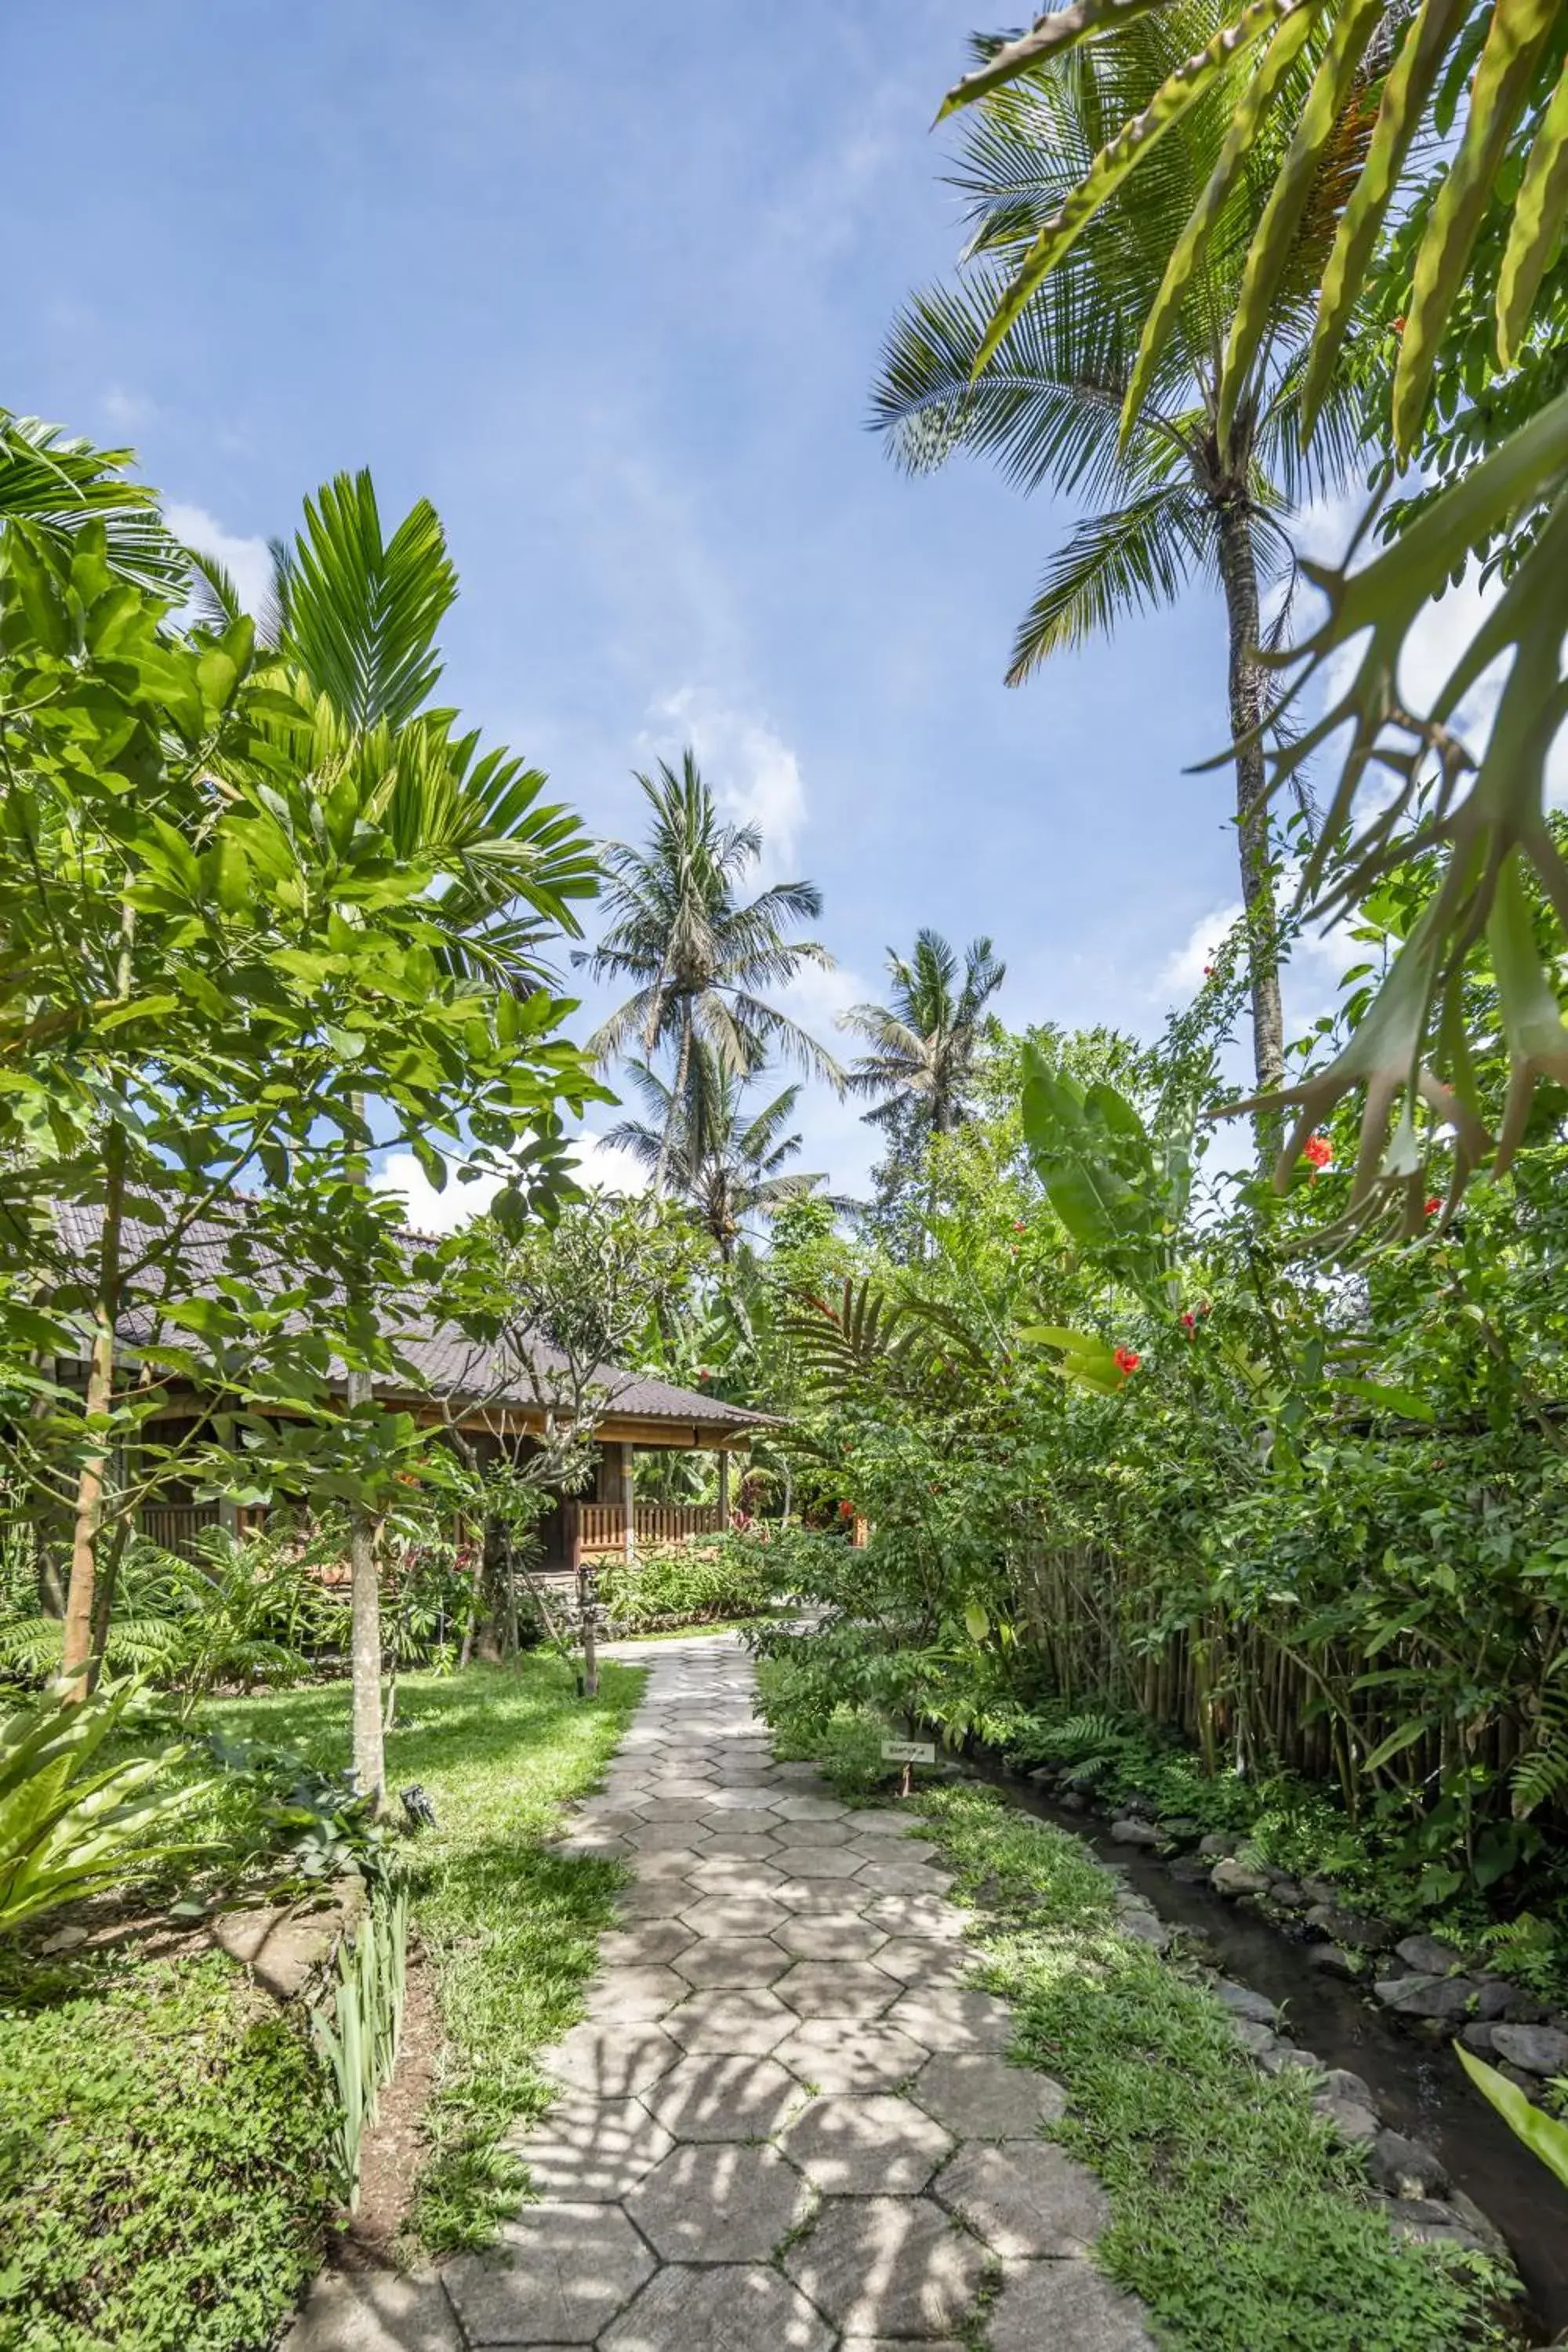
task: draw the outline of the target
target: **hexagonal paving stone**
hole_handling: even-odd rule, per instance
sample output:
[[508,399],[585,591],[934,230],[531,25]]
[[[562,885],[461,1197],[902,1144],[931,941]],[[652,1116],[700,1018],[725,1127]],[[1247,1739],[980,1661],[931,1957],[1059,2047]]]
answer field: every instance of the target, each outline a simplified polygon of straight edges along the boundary
[[606,1931],[599,1940],[599,1959],[606,1967],[631,1967],[667,1964],[694,1941],[690,1932],[675,1920],[643,1922],[629,1928]]
[[903,1998],[901,1986],[869,1961],[819,1962],[801,1960],[777,1986],[778,1995],[804,2018],[873,2018],[889,2010],[894,2000]]
[[665,2019],[665,2031],[689,2053],[764,2055],[795,2027],[795,2013],[770,1990],[742,1990],[694,1992]]
[[897,1895],[940,1897],[946,1895],[953,1883],[951,1875],[921,1864],[891,1859],[872,1859],[859,1864],[859,1882],[877,1895]]
[[589,1989],[588,2012],[595,2021],[604,2022],[649,2020],[658,2017],[685,1997],[689,1989],[686,1980],[663,1965],[619,1967],[605,1969]]
[[658,1799],[649,1801],[643,1809],[643,1818],[648,1825],[673,1822],[679,1824],[699,1819],[707,1826],[707,1811],[697,1809],[689,1799],[673,1800]]
[[632,1856],[634,1849],[626,1839],[610,1832],[590,1828],[557,1838],[552,1851],[569,1857],[626,1860]]
[[819,1770],[816,1764],[808,1760],[793,1760],[779,1765],[776,1769],[783,1777],[795,1782],[822,1784]]
[[778,1840],[771,1834],[721,1830],[712,1834],[705,1843],[704,1859],[722,1858],[756,1863],[773,1861],[779,1850]]
[[908,2035],[880,2021],[822,2019],[806,2021],[774,2048],[774,2059],[816,2092],[826,2095],[870,2094],[895,2088],[917,2072],[929,2053]]
[[864,2097],[828,2096],[814,2100],[781,2136],[781,2146],[816,2188],[826,2196],[910,2195],[925,2188],[936,2168],[953,2147],[949,2134],[907,2098],[888,2095]]
[[785,1908],[773,1899],[758,1897],[732,1898],[721,1895],[698,1896],[685,1904],[681,1914],[687,1926],[698,1936],[732,1937],[771,1935],[790,1916]]
[[[894,1936],[883,1942],[876,1953],[878,1966],[913,1990],[952,1985],[960,1981],[974,1966],[974,1956],[964,1945],[929,1938]],[[868,1918],[865,1923],[868,1928],[873,1925]]]
[[634,1859],[637,1881],[660,1885],[677,1881],[687,1880],[704,1857],[699,1847],[662,1848],[656,1853],[637,1854]]
[[849,1809],[843,1804],[823,1796],[802,1794],[780,1798],[773,1802],[773,1810],[782,1820],[825,1822],[847,1820]]
[[606,2025],[585,2021],[572,2027],[561,2042],[539,2062],[544,2073],[566,2088],[597,2099],[619,2099],[650,2087],[676,2062],[680,2048],[658,2024]]
[[923,2107],[959,2138],[976,2140],[1026,2140],[1043,2123],[1058,2121],[1066,2111],[1067,2098],[1062,2086],[1048,2076],[984,2053],[958,2053],[934,2055],[916,2078],[912,2095]]
[[849,1841],[849,1847],[867,1860],[875,1860],[881,1864],[923,1864],[941,1867],[938,1858],[939,1850],[933,1843],[907,1835],[893,1841],[880,1835],[862,1836],[858,1832],[858,1823],[852,1821],[847,1826],[857,1832]]
[[684,1956],[679,1973],[694,1990],[735,1990],[765,1987],[773,1984],[791,1963],[791,1955],[771,1937],[697,1939]]
[[616,1834],[625,1834],[643,1827],[643,1816],[641,1805],[623,1799],[615,1801],[601,1798],[586,1800],[577,1810],[575,1821],[584,1826],[591,1824]]
[[844,1847],[850,1824],[835,1820],[821,1821],[782,1819],[775,1812],[773,1817],[778,1843],[798,1847],[814,1846]]
[[283,2343],[279,2352],[462,2352],[462,2339],[454,2313],[437,2277],[430,2274],[411,2277],[390,2272],[327,2272],[319,2273]]
[[785,1844],[775,1858],[779,1872],[800,1880],[851,1880],[866,1864],[841,1846],[825,1845],[805,1847]]
[[952,2333],[963,2325],[973,2309],[987,2260],[982,2246],[951,2226],[943,2211],[928,2198],[848,2198],[828,2204],[808,2236],[784,2253],[784,2269],[822,2312],[847,2332],[921,2337]]
[[798,1915],[858,1917],[866,1913],[870,1891],[860,1888],[854,1879],[824,1880],[792,1878],[785,1880],[775,1892],[774,1899],[788,1910]]
[[739,2141],[772,2137],[801,2105],[805,2095],[800,2084],[775,2060],[738,2055],[704,2055],[681,2059],[645,2095],[645,2103],[658,2123],[679,2141]]
[[580,2202],[616,2201],[627,2194],[675,2145],[671,2135],[658,2124],[639,2099],[595,2100],[569,2095],[557,2101],[543,2120],[507,2136],[502,2144],[529,2165],[534,2194],[544,2200]]
[[965,1934],[964,1914],[945,1901],[904,1894],[885,1894],[872,1896],[864,1906],[864,1916],[873,1923],[883,1927],[889,1936],[904,1936],[939,1941],[962,1941]]
[[715,1838],[742,1835],[769,1836],[775,1847],[786,1827],[754,1794],[745,1806],[712,1806],[707,1813]]
[[786,1953],[802,1959],[823,1961],[853,1961],[868,1959],[887,1941],[881,1932],[857,1917],[806,1914],[793,1916],[776,1933],[774,1940]]
[[444,2268],[445,2284],[469,2343],[477,2347],[499,2345],[588,2345],[654,2271],[654,2260],[624,2214],[614,2205],[563,2203],[526,2209],[516,2220],[501,2224],[499,2246],[490,2253],[460,2255]]
[[1003,2051],[1014,2039],[1015,2025],[1011,2013],[1004,2002],[982,1991],[952,1987],[906,1991],[887,2013],[889,2021],[906,2031],[933,2051]]
[[783,1872],[765,1863],[749,1862],[725,1856],[703,1857],[689,1874],[694,1885],[728,1897],[770,1896],[784,1881]]
[[799,2173],[772,2147],[709,2144],[677,2146],[647,2177],[626,2201],[626,2210],[664,2262],[764,2261],[810,2209],[810,2196]]
[[[617,1914],[624,1927],[662,1922],[674,1922],[692,1900],[693,1891],[684,1876],[673,1876],[662,1882],[643,1878],[616,1894]],[[688,1941],[693,1931],[687,1929]]]
[[635,2303],[600,2339],[602,2352],[832,2352],[833,2333],[803,2296],[774,2271],[758,2265],[693,2268],[673,2265],[661,2270]]
[[973,2143],[963,2147],[938,2179],[935,2194],[1000,2254],[1011,2259],[1085,2255],[1109,2221],[1109,2201],[1095,2177],[1053,2144],[1036,2140],[989,2146]]
[[705,1843],[710,1825],[696,1817],[687,1816],[678,1819],[666,1819],[656,1822],[640,1830],[627,1844],[627,1851],[639,1856],[654,1854],[661,1851],[700,1848]]
[[1115,2290],[1089,2263],[1080,2261],[1041,2261],[1005,2265],[1001,2293],[988,2317],[988,2340],[993,2352],[1040,2352],[1045,2346],[1070,2346],[1073,2352],[1154,2352],[1152,2339],[1144,2328],[1139,2305]]

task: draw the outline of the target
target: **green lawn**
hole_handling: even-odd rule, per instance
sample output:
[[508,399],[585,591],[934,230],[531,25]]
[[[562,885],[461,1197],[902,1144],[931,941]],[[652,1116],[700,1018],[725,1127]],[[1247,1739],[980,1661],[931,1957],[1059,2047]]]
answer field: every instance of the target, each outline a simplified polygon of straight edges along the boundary
[[[65,1958],[28,1983],[26,2000],[0,1998],[0,2352],[264,2352],[317,2263],[330,2208],[327,2104],[301,2013],[254,1994],[242,1972],[217,1955],[155,1962],[115,1951]],[[620,1875],[615,1864],[550,1853],[542,1843],[565,1803],[596,1781],[640,1694],[641,1671],[608,1663],[597,1703],[578,1701],[569,1668],[537,1654],[510,1665],[404,1680],[387,1759],[394,1789],[419,1780],[433,1797],[439,1826],[410,1845],[416,1927],[432,1964],[445,2040],[415,2217],[416,2235],[432,2252],[484,2242],[515,2193],[521,2168],[495,2147],[512,2120],[547,2103],[533,2059],[575,2016]],[[349,1690],[339,1684],[211,1706],[205,1718],[234,1734],[342,1765],[349,1754]]]
[[1358,2159],[1311,2113],[1307,2078],[1293,2070],[1269,2080],[1239,2053],[1218,2006],[1175,1968],[1114,1929],[1114,1883],[1078,1840],[1007,1807],[988,1790],[921,1790],[920,1804],[966,1899],[983,1905],[979,1940],[991,1988],[1015,2004],[1027,2056],[1068,2089],[1071,2115],[1052,2135],[1096,2168],[1112,2199],[1112,2220],[1097,2256],[1112,2279],[1145,2298],[1163,2344],[1193,2352],[1438,2352],[1509,2340],[1491,2323],[1489,2266],[1393,2241],[1384,2214],[1367,2197]]
[[[578,1700],[573,1673],[560,1659],[535,1652],[507,1666],[477,1665],[456,1676],[414,1675],[399,1680],[396,1725],[387,1738],[387,1780],[394,1790],[418,1781],[432,1797],[438,1825],[408,1849],[417,1866],[413,1916],[433,1969],[447,2046],[426,2127],[431,2140],[414,2218],[416,2236],[431,2252],[485,2243],[515,2195],[521,2168],[495,2147],[516,2116],[542,2110],[548,2098],[532,2053],[555,2041],[575,2016],[621,1874],[614,1864],[550,1853],[542,1843],[566,1804],[598,1780],[637,1705],[643,1679],[638,1668],[606,1662],[596,1703]],[[338,1684],[211,1706],[205,1717],[236,1736],[295,1748],[318,1761],[346,1765],[350,1751],[348,1685]]]

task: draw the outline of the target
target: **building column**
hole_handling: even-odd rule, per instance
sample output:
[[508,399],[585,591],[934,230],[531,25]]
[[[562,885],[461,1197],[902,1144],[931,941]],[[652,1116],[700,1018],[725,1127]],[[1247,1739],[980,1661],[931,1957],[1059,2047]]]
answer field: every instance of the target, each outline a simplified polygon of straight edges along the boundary
[[731,1510],[731,1463],[729,1451],[721,1447],[718,1456],[718,1475],[719,1511],[721,1533],[729,1528]]
[[624,1558],[629,1567],[635,1556],[635,1489],[634,1448],[630,1442],[624,1442],[621,1447],[622,1473],[622,1491],[624,1513]]

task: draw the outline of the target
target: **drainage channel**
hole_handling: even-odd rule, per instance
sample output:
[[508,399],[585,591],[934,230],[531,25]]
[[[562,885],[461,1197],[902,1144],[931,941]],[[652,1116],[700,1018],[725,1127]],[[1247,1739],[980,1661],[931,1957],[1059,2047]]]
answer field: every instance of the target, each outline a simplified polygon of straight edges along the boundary
[[1288,1937],[1205,1885],[1174,1880],[1154,1856],[1117,1843],[1092,1818],[1065,1811],[1020,1777],[975,1759],[966,1767],[1016,1805],[1083,1841],[1169,1924],[1203,1935],[1229,1975],[1284,2008],[1289,2037],[1331,2068],[1343,2068],[1363,2077],[1386,2126],[1435,2148],[1457,2187],[1471,2197],[1507,2238],[1546,2344],[1568,2330],[1568,2242],[1563,2190],[1489,2107],[1468,2087],[1447,2046],[1421,2047],[1372,2010],[1356,1988],[1312,1969]]

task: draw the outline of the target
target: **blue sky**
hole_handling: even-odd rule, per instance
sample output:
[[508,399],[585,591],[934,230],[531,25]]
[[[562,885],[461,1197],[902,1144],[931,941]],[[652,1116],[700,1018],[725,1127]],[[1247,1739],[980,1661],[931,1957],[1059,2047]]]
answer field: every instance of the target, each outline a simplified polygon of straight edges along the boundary
[[[64,0],[10,20],[0,160],[9,236],[6,404],[136,447],[189,529],[249,562],[267,533],[291,529],[302,494],[337,468],[369,463],[388,512],[426,493],[443,512],[464,584],[447,637],[450,692],[472,720],[542,764],[597,834],[637,824],[632,771],[693,738],[714,785],[769,831],[773,873],[808,873],[826,894],[822,933],[843,970],[800,991],[796,1010],[826,1029],[842,1003],[880,992],[882,951],[931,922],[958,942],[984,929],[1009,962],[1005,1018],[1156,1027],[1213,915],[1235,898],[1227,776],[1183,772],[1225,741],[1223,622],[1204,593],[1009,691],[1001,679],[1012,628],[1070,514],[966,463],[918,483],[900,476],[864,425],[882,333],[905,292],[952,264],[961,235],[931,118],[977,18],[971,0],[802,0],[762,10],[730,0],[499,5],[499,0],[282,0],[264,16],[184,0]],[[812,1094],[806,1162],[853,1188],[876,1150],[855,1109]]]

